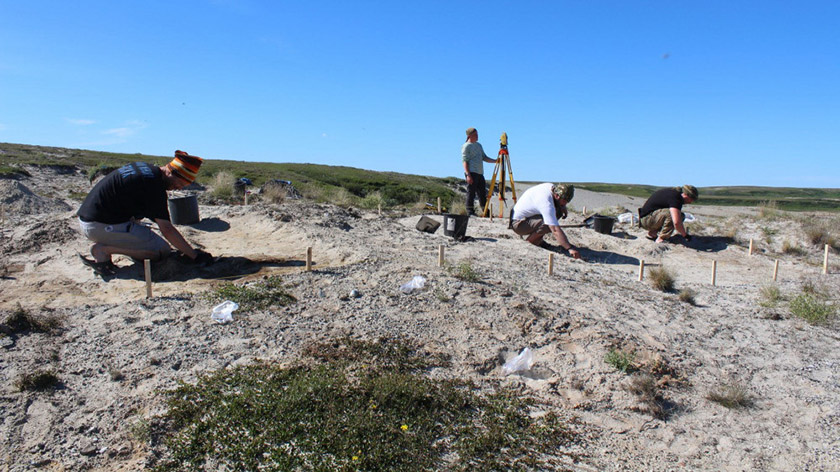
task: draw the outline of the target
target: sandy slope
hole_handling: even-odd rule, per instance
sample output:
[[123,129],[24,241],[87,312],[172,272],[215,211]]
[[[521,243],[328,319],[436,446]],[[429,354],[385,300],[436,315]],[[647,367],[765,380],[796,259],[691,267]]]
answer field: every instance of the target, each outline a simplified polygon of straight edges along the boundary
[[[803,241],[799,225],[789,220],[740,222],[739,245],[717,234],[747,210],[686,207],[701,219],[691,245],[649,243],[637,228],[618,226],[610,236],[584,228],[568,228],[569,237],[583,248],[584,262],[556,254],[553,276],[547,275],[548,251],[523,243],[501,220],[470,219],[467,235],[474,239],[460,244],[441,232],[426,234],[413,229],[419,217],[365,212],[295,201],[279,205],[201,206],[202,223],[182,228],[187,238],[223,258],[214,268],[198,269],[169,261],[155,266],[155,298],[146,301],[141,269],[122,259],[119,277],[105,282],[76,261],[88,246],[76,232],[72,211],[57,207],[28,216],[7,205],[2,230],[4,278],[0,279],[0,307],[7,313],[19,304],[33,312],[65,316],[64,330],[54,335],[26,332],[7,337],[0,351],[0,470],[26,470],[36,464],[51,470],[132,470],[153,462],[157,449],[138,442],[132,428],[162,410],[158,392],[208,371],[261,358],[291,362],[307,343],[346,334],[367,338],[389,335],[419,339],[430,349],[452,353],[454,366],[433,375],[473,379],[488,388],[507,383],[581,420],[583,462],[569,466],[582,470],[837,470],[840,459],[840,338],[836,326],[816,327],[790,317],[785,304],[765,309],[758,304],[761,287],[770,284],[774,260],[780,259],[779,289],[793,296],[807,283],[835,295],[840,282],[836,265],[823,276],[819,247],[798,258],[777,253],[782,240]],[[226,280],[247,280],[280,273],[299,301],[290,307],[262,312],[236,313],[234,323],[219,326],[210,320],[211,303],[194,295]],[[635,351],[642,367],[654,370],[661,389],[662,420],[628,388],[633,379],[604,363],[604,355],[615,347]],[[650,267],[663,266],[674,272],[677,288],[694,290],[696,306],[637,281],[640,259]],[[46,366],[57,370],[63,387],[53,392],[18,392],[12,384],[22,373]],[[729,382],[744,385],[754,400],[753,408],[731,411],[705,398],[709,392]],[[617,206],[635,210],[641,200],[579,191],[573,208],[598,211]],[[500,366],[526,345],[536,353],[536,367],[523,375],[504,376]],[[440,245],[450,266],[467,261],[482,280],[465,283],[437,264]],[[417,274],[428,279],[424,290],[406,296],[397,289]],[[305,247],[313,247],[314,272],[304,271]],[[754,237],[758,253],[749,258],[745,244]],[[716,285],[710,285],[712,261],[717,261]],[[574,212],[567,222],[581,222],[583,216]],[[37,190],[36,179],[20,183]],[[68,177],[64,185],[78,185],[77,179]],[[356,288],[361,298],[346,296]],[[113,381],[114,370],[124,377]]]

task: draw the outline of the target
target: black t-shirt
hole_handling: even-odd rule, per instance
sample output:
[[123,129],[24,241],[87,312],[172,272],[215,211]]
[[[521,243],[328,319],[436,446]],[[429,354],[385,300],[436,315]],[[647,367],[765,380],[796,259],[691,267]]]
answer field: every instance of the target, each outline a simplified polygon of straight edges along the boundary
[[676,208],[680,211],[684,203],[684,201],[680,191],[674,188],[665,188],[655,191],[639,211],[639,217],[642,218],[657,210],[665,208]]
[[122,167],[110,173],[97,184],[86,197],[76,215],[84,221],[113,224],[127,222],[133,217],[137,219],[147,218],[151,220],[157,219],[170,220],[167,201],[167,195],[162,173],[159,167],[141,162],[136,162]]

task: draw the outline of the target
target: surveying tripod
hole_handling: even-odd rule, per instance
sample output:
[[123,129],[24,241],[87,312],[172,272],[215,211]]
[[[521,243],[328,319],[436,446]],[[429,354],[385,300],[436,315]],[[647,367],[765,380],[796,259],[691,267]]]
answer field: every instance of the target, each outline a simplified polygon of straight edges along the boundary
[[484,209],[482,214],[483,218],[489,216],[491,200],[497,178],[499,176],[499,218],[503,218],[504,212],[505,193],[506,189],[505,184],[505,173],[509,174],[512,193],[512,198],[515,205],[517,199],[514,180],[510,160],[507,143],[507,135],[503,132],[500,138],[500,147]]

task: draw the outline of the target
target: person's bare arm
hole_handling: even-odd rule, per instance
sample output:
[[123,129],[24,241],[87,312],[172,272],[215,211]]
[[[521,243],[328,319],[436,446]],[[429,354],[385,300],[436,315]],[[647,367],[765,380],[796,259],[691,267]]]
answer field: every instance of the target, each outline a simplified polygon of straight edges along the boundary
[[580,254],[578,250],[571,244],[563,231],[559,226],[550,225],[549,227],[560,247],[567,250],[570,256],[576,259],[580,259]]
[[175,248],[191,259],[195,259],[198,255],[196,251],[184,238],[169,220],[155,219],[155,221],[165,239],[171,243]]
[[674,207],[670,207],[670,213],[672,220],[674,223],[674,227],[676,231],[684,237],[689,236],[683,224],[680,210]]

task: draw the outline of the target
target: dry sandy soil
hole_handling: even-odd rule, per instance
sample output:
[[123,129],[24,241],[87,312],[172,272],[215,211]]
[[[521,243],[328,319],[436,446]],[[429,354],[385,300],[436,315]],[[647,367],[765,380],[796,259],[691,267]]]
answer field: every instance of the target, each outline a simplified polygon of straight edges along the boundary
[[[147,300],[141,266],[120,258],[117,277],[103,281],[77,260],[89,247],[77,231],[70,191],[86,192],[90,185],[81,173],[31,168],[33,178],[1,181],[0,322],[19,306],[37,316],[62,318],[62,328],[50,334],[29,330],[0,336],[0,470],[137,470],[154,463],[158,450],[138,438],[137,427],[163,411],[161,392],[211,371],[260,359],[293,362],[308,343],[346,335],[368,339],[399,336],[420,341],[429,350],[452,354],[452,367],[436,375],[473,380],[486,388],[507,384],[579,420],[581,461],[567,464],[572,470],[780,470],[840,470],[840,340],[836,323],[817,327],[790,315],[786,301],[770,308],[760,305],[762,288],[772,285],[773,261],[780,260],[777,286],[788,299],[808,288],[823,291],[835,304],[840,280],[835,252],[827,275],[822,274],[822,249],[806,245],[801,223],[792,218],[760,219],[753,210],[688,206],[697,218],[688,228],[697,235],[689,244],[652,244],[638,228],[618,224],[610,236],[585,228],[566,228],[571,240],[582,247],[584,262],[555,253],[553,275],[547,275],[550,251],[527,244],[507,229],[507,220],[470,218],[466,242],[415,230],[419,215],[367,212],[308,202],[200,207],[201,223],[180,227],[187,239],[222,258],[217,264],[199,270],[170,261],[152,265],[154,297]],[[223,282],[257,280],[268,274],[280,274],[299,302],[276,310],[234,313],[234,322],[220,325],[210,319],[212,303],[200,294]],[[633,392],[634,379],[604,361],[613,348],[633,352],[641,371],[650,372],[660,394],[653,403]],[[635,210],[642,200],[578,190],[568,224],[584,221],[580,211]],[[677,289],[694,291],[694,305],[652,287],[648,279],[638,282],[639,261],[671,270]],[[24,373],[47,368],[57,371],[60,387],[46,391],[21,391],[15,385]],[[728,409],[706,397],[727,385],[743,386],[752,402],[747,408]],[[535,352],[532,370],[505,376],[501,366],[526,346]],[[442,245],[447,266],[468,263],[480,280],[467,282],[437,262]],[[427,279],[425,288],[405,295],[398,288],[417,274]],[[785,240],[804,247],[804,254],[788,255],[779,249]],[[313,271],[304,270],[306,247],[313,247]],[[710,284],[713,260],[717,262],[716,284]],[[755,255],[748,256],[748,239],[755,239]]]

